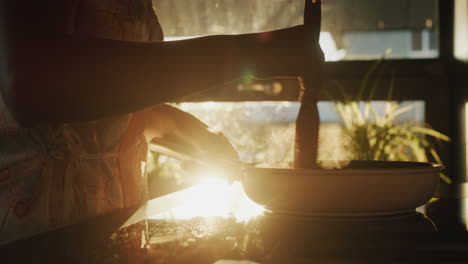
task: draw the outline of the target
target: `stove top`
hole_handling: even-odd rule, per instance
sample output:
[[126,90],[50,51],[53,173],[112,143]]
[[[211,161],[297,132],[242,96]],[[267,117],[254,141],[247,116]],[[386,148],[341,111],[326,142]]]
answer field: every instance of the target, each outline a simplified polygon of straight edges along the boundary
[[[10,263],[157,263],[217,263],[359,263],[468,263],[468,235],[464,228],[456,228],[449,232],[448,226],[455,226],[448,220],[458,218],[452,215],[446,217],[446,205],[454,206],[458,204],[452,200],[432,205],[426,209],[430,217],[416,211],[408,213],[383,216],[326,216],[272,213],[267,211],[248,219],[239,219],[236,215],[214,216],[190,215],[184,218],[176,217],[179,210],[175,210],[188,199],[181,199],[180,193],[156,199],[148,203],[136,211],[126,210],[95,219],[10,245],[2,251],[2,261],[10,258],[16,260]],[[183,206],[182,209],[190,211],[190,207]],[[155,213],[159,216],[151,218]]]
[[[377,259],[392,263],[408,259],[411,263],[422,260],[434,262],[434,256],[442,256],[444,261],[451,258],[468,260],[468,241],[464,238],[457,240],[444,235],[429,217],[416,211],[393,215],[345,216],[331,216],[290,213],[275,213],[265,210],[262,214],[240,221],[235,214],[231,216],[192,216],[182,219],[175,203],[170,211],[159,211],[151,209],[167,207],[174,198],[158,200],[165,203],[148,205],[147,212],[156,213],[162,218],[144,220],[146,228],[143,233],[148,233],[146,248],[157,255],[159,263],[214,263],[220,260],[247,260],[259,263],[308,263],[317,261],[329,263],[330,260],[347,263],[351,260],[359,260],[359,263],[375,263]],[[116,241],[124,240],[125,231],[135,227],[134,223],[123,228],[118,232]],[[185,211],[191,206],[181,206]]]
[[416,232],[436,232],[437,228],[431,219],[421,213],[415,211],[401,214],[378,216],[323,216],[309,215],[287,214],[282,214],[266,212],[261,218],[266,233],[268,229],[283,229],[289,232],[294,232],[298,231],[302,232],[319,233],[323,232],[344,233],[369,233]]
[[[202,217],[185,220],[147,220],[149,238],[148,248],[157,252],[163,259],[158,263],[209,263],[213,263],[217,260],[224,259],[250,260],[259,263],[290,263],[294,260],[336,257],[362,257],[369,256],[390,258],[397,255],[393,249],[404,248],[406,244],[401,242],[402,238],[407,244],[415,238],[421,238],[437,232],[437,228],[431,220],[423,214],[415,212],[400,215],[360,217],[341,217],[308,216],[280,214],[266,212],[262,215],[255,217],[245,222],[236,222],[235,218],[213,217]],[[126,229],[134,228],[134,224]],[[120,231],[125,234],[125,230]]]

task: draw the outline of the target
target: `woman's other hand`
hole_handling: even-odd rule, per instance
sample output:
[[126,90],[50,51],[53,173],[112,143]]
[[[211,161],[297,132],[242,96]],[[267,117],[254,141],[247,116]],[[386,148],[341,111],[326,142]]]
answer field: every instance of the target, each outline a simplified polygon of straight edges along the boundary
[[223,134],[210,132],[207,125],[192,115],[169,105],[163,104],[152,107],[148,114],[147,119],[146,128],[144,132],[147,142],[154,140],[161,142],[167,142],[171,145],[178,146],[180,150],[187,154],[196,155],[195,159],[199,159],[208,162],[213,162],[225,160],[230,161],[239,159],[237,152],[228,140]]

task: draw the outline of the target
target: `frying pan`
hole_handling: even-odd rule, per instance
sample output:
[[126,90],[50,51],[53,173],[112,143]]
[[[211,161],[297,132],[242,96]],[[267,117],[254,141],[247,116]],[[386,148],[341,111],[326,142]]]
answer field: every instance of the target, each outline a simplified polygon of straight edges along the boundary
[[245,167],[245,172],[242,178],[242,184],[247,195],[255,202],[276,213],[321,215],[346,215],[359,216],[396,214],[410,212],[423,205],[431,199],[437,188],[441,171],[443,166],[426,163],[412,162],[378,161],[353,161],[344,169],[303,169],[293,168],[289,169]]
[[274,212],[291,214],[360,216],[398,214],[413,211],[430,200],[437,189],[440,173],[444,166],[418,162],[374,161],[363,161],[339,162],[343,164],[350,163],[343,169],[328,169],[316,168],[312,169],[298,168],[270,168],[254,167],[252,163],[245,163],[238,161],[210,160],[200,160],[199,155],[184,146],[166,141],[153,141],[150,145],[151,150],[179,159],[197,161],[206,166],[224,166],[231,177],[233,170],[241,182],[248,197],[255,202]]

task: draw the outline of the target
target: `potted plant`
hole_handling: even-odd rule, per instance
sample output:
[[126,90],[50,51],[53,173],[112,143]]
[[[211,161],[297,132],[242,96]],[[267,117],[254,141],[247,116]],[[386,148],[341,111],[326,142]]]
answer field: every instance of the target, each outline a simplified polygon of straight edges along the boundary
[[[436,143],[450,141],[449,137],[431,128],[427,123],[415,121],[396,122],[397,117],[412,110],[414,105],[403,106],[398,102],[392,100],[395,83],[394,72],[387,85],[388,90],[384,113],[379,113],[371,103],[376,90],[383,87],[379,87],[382,82],[380,78],[385,69],[384,60],[382,59],[373,64],[361,81],[356,97],[348,94],[341,83],[333,81],[339,92],[339,96],[328,95],[333,99],[336,111],[341,119],[341,126],[343,134],[349,139],[349,143],[345,146],[348,152],[350,160],[409,161],[443,163],[436,149]],[[450,178],[441,173],[441,180],[446,183],[451,183]]]

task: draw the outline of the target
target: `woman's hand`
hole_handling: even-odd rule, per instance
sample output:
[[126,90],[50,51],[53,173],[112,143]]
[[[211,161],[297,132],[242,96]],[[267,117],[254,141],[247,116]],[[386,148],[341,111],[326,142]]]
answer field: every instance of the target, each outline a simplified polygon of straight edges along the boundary
[[208,130],[208,126],[193,116],[172,106],[161,104],[153,107],[148,113],[146,128],[144,133],[148,143],[155,139],[160,143],[178,147],[175,151],[179,151],[189,155],[195,156],[192,158],[202,160],[205,162],[230,161],[239,159],[237,152],[224,135],[217,133],[213,133]]
[[[191,115],[176,108],[166,105],[157,105],[147,109],[133,113],[127,129],[121,137],[119,151],[119,166],[122,184],[124,187],[124,206],[129,206],[134,205],[141,201],[141,190],[138,183],[141,178],[141,174],[135,172],[135,164],[140,164],[138,160],[131,160],[139,157],[135,153],[135,144],[139,144],[142,134],[144,134],[148,143],[155,140],[163,144],[167,143],[168,146],[177,146],[172,149],[176,152],[183,153],[187,161],[184,165],[190,165],[189,170],[195,173],[199,168],[197,163],[192,161],[202,160],[206,164],[218,164],[222,161],[238,160],[238,156],[236,150],[223,135],[209,132],[207,125]],[[222,177],[231,178],[230,174]],[[190,175],[197,175],[193,173]]]

